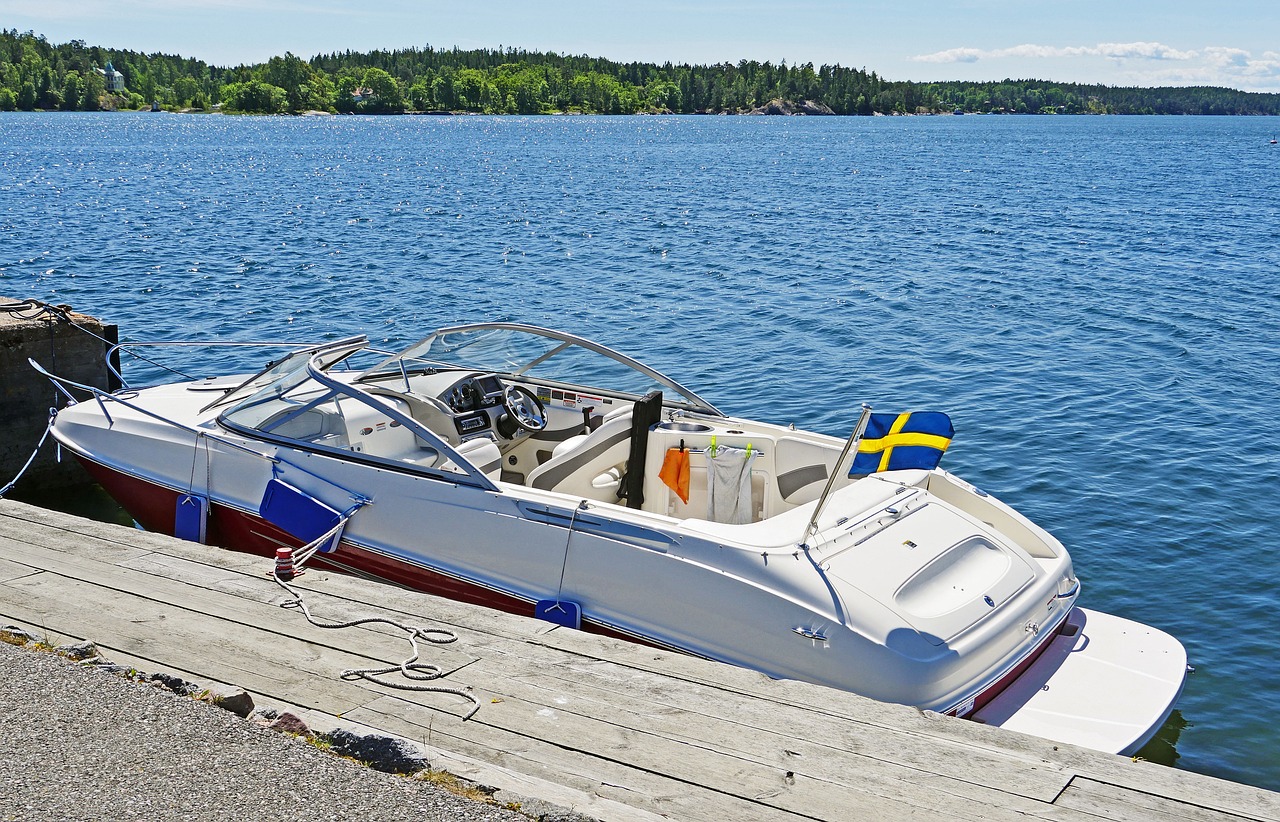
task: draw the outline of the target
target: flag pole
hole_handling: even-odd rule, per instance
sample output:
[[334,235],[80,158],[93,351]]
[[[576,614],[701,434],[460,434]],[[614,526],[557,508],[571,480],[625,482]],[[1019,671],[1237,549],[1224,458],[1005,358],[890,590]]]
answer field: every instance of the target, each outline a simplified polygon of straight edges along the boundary
[[799,547],[807,552],[809,538],[816,533],[818,518],[833,487],[837,477],[841,473],[844,462],[851,450],[854,450],[864,434],[869,421],[872,410],[870,404],[862,403],[860,417],[834,466],[833,470],[820,496],[800,542]]

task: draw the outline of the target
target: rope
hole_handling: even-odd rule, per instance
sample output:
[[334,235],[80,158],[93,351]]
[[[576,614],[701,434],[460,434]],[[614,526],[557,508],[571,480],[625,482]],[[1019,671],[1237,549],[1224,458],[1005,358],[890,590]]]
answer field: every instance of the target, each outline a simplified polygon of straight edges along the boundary
[[54,418],[52,409],[46,428],[33,452],[24,465],[10,482],[0,489],[0,499],[4,499],[20,480],[33,463],[48,437],[51,431]]
[[[75,321],[72,317],[72,309],[69,304],[53,305],[37,300],[29,299],[18,303],[0,304],[0,310],[22,319],[32,320],[47,316],[67,323],[76,329],[100,341],[109,348],[119,345]],[[131,356],[160,369],[188,379],[194,379],[191,375],[161,363],[134,350],[119,346]]]
[[[412,691],[455,695],[470,701],[473,707],[461,718],[466,722],[480,710],[480,703],[469,688],[458,688],[442,685],[424,685],[381,679],[382,675],[397,672],[405,679],[415,682],[427,682],[445,677],[445,672],[438,665],[418,661],[422,653],[418,641],[440,645],[456,642],[459,636],[449,629],[414,626],[383,617],[368,617],[342,622],[325,622],[314,617],[299,592],[285,581],[273,570],[272,576],[277,584],[293,597],[281,604],[283,608],[300,610],[311,625],[321,628],[337,629],[374,624],[386,624],[403,632],[412,647],[412,655],[400,663],[383,667],[347,669],[340,672],[340,678],[347,681],[361,679],[390,688]],[[295,568],[301,569],[302,565],[316,553],[319,547],[335,537],[344,527],[351,514],[365,503],[359,502],[334,527],[301,549],[295,559]]]

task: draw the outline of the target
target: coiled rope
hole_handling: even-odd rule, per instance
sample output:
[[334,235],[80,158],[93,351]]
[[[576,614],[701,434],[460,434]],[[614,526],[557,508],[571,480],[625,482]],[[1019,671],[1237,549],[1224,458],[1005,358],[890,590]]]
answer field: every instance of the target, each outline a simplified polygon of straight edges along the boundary
[[[480,703],[469,688],[459,688],[443,685],[412,684],[440,679],[446,675],[439,666],[419,661],[422,651],[418,642],[440,645],[456,642],[459,637],[455,632],[442,628],[427,628],[410,625],[382,617],[370,617],[341,622],[325,622],[313,616],[299,592],[273,570],[273,579],[293,598],[282,603],[282,607],[301,611],[308,621],[314,626],[327,629],[338,629],[373,624],[385,624],[402,631],[412,647],[412,655],[399,664],[382,667],[345,669],[339,673],[340,678],[347,681],[361,679],[395,689],[456,695],[471,702],[473,707],[461,718],[466,722],[480,710]],[[347,523],[345,516],[336,526],[301,549],[294,565],[300,570],[303,563],[315,554],[318,548],[337,536]],[[411,682],[388,680],[380,677],[395,672]]]

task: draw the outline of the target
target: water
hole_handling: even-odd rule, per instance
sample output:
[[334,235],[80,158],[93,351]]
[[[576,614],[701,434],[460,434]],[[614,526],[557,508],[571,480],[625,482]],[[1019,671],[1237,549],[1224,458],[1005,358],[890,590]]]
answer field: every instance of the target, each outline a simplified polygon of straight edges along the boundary
[[[361,332],[391,347],[455,321],[518,320],[579,332],[627,351],[685,382],[726,411],[847,435],[861,400],[883,410],[930,408],[951,412],[959,435],[943,464],[1014,504],[1067,543],[1084,584],[1083,604],[1151,624],[1179,636],[1196,666],[1166,739],[1143,753],[1200,772],[1280,790],[1280,740],[1269,710],[1280,701],[1280,666],[1276,666],[1280,408],[1280,150],[1269,145],[1271,122],[1246,118],[412,118],[233,118],[210,115],[0,115],[0,295],[64,303],[119,324],[126,339],[323,339]],[[202,376],[254,365],[225,352],[210,360],[187,353],[185,365]]]

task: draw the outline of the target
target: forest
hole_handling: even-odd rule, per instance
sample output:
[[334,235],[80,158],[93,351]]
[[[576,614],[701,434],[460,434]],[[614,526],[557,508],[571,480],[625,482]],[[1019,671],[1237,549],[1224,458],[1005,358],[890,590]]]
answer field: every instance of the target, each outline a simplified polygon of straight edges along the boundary
[[332,53],[304,59],[288,53],[251,66],[215,67],[195,58],[112,49],[76,41],[55,45],[33,32],[0,29],[0,111],[89,111],[151,109],[261,114],[341,113],[628,114],[742,114],[760,111],[773,100],[802,105],[804,112],[843,115],[893,115],[950,113],[1280,115],[1280,94],[1251,93],[1215,87],[1132,88],[1025,80],[980,83],[955,81],[924,83],[886,80],[874,71],[840,66],[743,61],[711,65],[629,62],[515,49],[435,49],[429,46],[385,51]]

